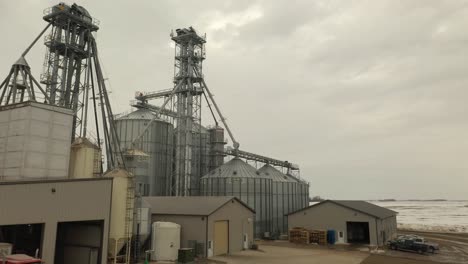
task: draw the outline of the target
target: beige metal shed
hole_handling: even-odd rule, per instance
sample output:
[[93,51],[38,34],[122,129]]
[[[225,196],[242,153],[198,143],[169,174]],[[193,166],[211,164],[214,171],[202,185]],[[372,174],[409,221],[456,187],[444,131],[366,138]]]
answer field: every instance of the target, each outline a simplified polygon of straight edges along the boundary
[[211,257],[212,256],[233,253],[248,248],[253,242],[253,228],[255,216],[255,211],[249,207],[239,199],[234,197],[144,197],[143,199],[151,206],[152,222],[160,221],[173,222],[181,225],[181,247],[195,247],[199,255]]
[[396,216],[397,212],[387,209],[365,201],[326,200],[295,212],[288,214],[288,228],[301,227],[313,230],[335,230],[335,241],[338,243],[349,243],[366,244],[382,246],[396,234],[397,224]]

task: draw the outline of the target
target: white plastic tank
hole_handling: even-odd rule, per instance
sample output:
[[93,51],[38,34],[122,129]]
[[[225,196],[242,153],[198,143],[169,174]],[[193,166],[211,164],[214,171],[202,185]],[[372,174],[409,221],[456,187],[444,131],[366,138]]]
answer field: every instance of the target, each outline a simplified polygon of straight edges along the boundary
[[70,161],[70,178],[91,178],[100,176],[101,168],[101,151],[99,147],[86,138],[77,138],[71,146]]
[[180,242],[181,226],[175,223],[167,222],[154,222],[152,225],[152,260],[157,261],[173,261],[177,260],[178,256],[178,251],[180,248]]
[[114,256],[122,249],[125,244],[127,240],[127,236],[125,233],[125,228],[127,213],[127,193],[129,190],[130,185],[133,180],[133,176],[125,170],[121,169],[115,169],[105,174],[104,177],[112,177],[113,179],[112,201],[111,206],[111,216],[109,236],[109,241],[108,250],[110,255]]

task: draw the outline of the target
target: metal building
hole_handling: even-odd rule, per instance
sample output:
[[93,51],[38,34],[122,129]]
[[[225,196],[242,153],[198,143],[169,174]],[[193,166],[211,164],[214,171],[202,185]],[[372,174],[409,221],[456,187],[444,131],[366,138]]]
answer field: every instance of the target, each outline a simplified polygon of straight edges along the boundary
[[[141,140],[141,150],[149,155],[148,174],[149,191],[145,193],[150,196],[161,196],[170,195],[171,191],[171,181],[174,145],[173,146],[174,135],[173,126],[169,123],[159,119],[152,122],[151,127]],[[120,139],[121,149],[133,149],[132,142],[146,127],[148,122],[156,117],[150,110],[143,109],[139,109],[116,119],[115,124],[118,136]]]
[[339,243],[347,243],[366,244],[382,246],[396,234],[397,224],[397,212],[363,201],[327,200],[322,202],[312,205],[288,215],[288,225],[290,229],[294,227],[301,227],[314,230],[335,230],[335,240]]
[[30,101],[2,106],[0,108],[0,181],[5,180],[33,180],[49,178],[67,178],[69,173],[69,166],[72,124],[73,113],[68,109]]
[[152,222],[161,221],[166,221],[176,223],[181,226],[181,247],[188,247],[195,248],[197,255],[210,257],[218,255],[234,253],[241,250],[250,248],[253,242],[253,220],[255,213],[252,209],[239,199],[234,197],[144,197],[143,199],[151,206]]
[[86,264],[107,263],[107,254],[111,213],[112,179],[108,178],[97,178],[93,179],[80,179],[29,181],[16,181],[0,182],[0,243],[13,243],[14,254],[26,254],[34,257],[38,248],[39,257],[44,263],[67,264]]
[[272,179],[272,232],[272,236],[277,237],[281,234],[287,233],[287,214],[299,209],[300,197],[297,192],[300,190],[300,184],[293,178],[284,174],[269,164],[267,164],[258,170],[263,175]]
[[235,196],[244,202],[256,211],[256,218],[254,226],[255,230],[255,237],[259,237],[268,236],[271,231],[272,207],[272,187],[273,183],[272,179],[265,176],[258,172],[255,168],[238,158],[234,158],[201,178],[201,195],[206,196]]

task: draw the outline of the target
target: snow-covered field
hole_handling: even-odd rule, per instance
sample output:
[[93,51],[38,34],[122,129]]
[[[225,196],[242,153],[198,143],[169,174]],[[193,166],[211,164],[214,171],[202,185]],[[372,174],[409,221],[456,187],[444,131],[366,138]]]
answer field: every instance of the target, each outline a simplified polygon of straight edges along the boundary
[[426,231],[453,232],[461,232],[468,233],[468,201],[390,201],[386,202],[374,201],[369,201],[375,204],[398,212],[397,220],[399,228],[404,229]]

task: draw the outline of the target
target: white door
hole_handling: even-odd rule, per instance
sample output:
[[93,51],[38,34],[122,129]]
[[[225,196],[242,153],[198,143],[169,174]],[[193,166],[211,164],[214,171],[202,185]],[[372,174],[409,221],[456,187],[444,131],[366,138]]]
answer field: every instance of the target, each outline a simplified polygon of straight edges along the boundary
[[342,231],[338,231],[338,241],[336,242],[340,243],[344,243],[344,232]]

